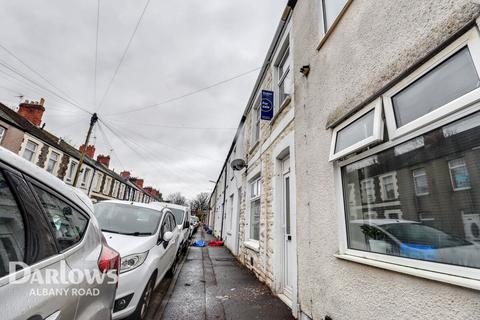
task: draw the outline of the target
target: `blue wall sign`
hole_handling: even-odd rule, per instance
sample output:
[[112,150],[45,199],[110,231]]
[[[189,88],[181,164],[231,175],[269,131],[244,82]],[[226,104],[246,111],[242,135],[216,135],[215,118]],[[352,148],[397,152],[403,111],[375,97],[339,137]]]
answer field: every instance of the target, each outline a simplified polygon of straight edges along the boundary
[[264,120],[270,120],[273,118],[274,110],[274,91],[262,90],[261,97],[261,119]]

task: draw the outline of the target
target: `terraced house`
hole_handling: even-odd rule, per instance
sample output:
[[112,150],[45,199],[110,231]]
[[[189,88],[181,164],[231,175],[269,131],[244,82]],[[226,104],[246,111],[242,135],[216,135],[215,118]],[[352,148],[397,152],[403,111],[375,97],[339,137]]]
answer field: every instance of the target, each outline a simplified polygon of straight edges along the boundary
[[[295,191],[295,153],[294,148],[295,94],[293,84],[292,45],[291,32],[291,7],[287,7],[281,20],[248,103],[211,199],[212,212],[210,218],[215,234],[223,238],[227,246],[238,258],[242,263],[250,269],[276,293],[296,312],[297,298]],[[266,95],[273,103],[271,110],[264,106]],[[237,167],[238,159],[243,163]]]
[[[239,186],[243,189],[238,223],[239,251],[237,257],[289,305],[295,317],[303,319],[427,319],[478,319],[480,280],[480,173],[479,169],[480,123],[480,4],[473,0],[360,0],[311,0],[288,3],[284,17],[285,29],[277,34],[242,122],[244,153],[233,156],[230,150],[222,172],[227,172],[232,158],[242,158],[245,164]],[[272,120],[260,120],[255,114],[259,89],[269,89],[280,93],[281,58],[287,33],[292,84],[291,101],[282,108],[281,98],[276,104],[279,109]],[[217,208],[219,200],[225,207],[210,211],[212,221],[221,212],[220,222],[229,220],[228,174],[226,184],[217,183],[216,195],[225,191],[225,197],[211,197],[211,208]]]
[[[84,149],[83,145],[78,149],[46,130],[42,124],[42,118],[45,111],[44,100],[37,101],[25,101],[19,105],[18,112],[0,103],[0,145],[51,173],[68,184],[72,185],[78,166],[81,153]],[[144,188],[141,179],[130,177],[130,173],[122,175],[109,168],[110,156],[106,155],[98,155],[95,161],[95,146],[89,144],[85,151],[86,156],[82,165],[80,176],[76,186],[91,198],[94,202],[111,199],[118,199],[145,202],[158,201],[162,199],[159,191],[151,187]]]

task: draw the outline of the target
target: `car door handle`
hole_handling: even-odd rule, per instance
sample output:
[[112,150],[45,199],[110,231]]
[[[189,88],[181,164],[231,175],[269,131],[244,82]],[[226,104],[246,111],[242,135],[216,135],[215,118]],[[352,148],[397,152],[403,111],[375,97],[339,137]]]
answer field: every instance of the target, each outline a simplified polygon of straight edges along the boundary
[[34,315],[30,317],[26,320],[44,320],[44,318],[40,315]]

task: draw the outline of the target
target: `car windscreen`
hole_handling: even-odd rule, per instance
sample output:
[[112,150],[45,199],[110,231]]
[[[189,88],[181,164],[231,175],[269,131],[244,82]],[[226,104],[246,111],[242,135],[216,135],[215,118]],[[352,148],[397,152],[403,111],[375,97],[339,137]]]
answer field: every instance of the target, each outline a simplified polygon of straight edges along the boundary
[[156,231],[160,221],[162,214],[161,212],[128,204],[112,203],[102,203],[95,204],[95,215],[103,232],[108,232],[115,233],[138,236],[146,236],[153,235]]
[[183,224],[184,216],[185,211],[183,209],[169,208],[171,210],[175,217],[175,222],[176,220],[177,225],[181,225]]

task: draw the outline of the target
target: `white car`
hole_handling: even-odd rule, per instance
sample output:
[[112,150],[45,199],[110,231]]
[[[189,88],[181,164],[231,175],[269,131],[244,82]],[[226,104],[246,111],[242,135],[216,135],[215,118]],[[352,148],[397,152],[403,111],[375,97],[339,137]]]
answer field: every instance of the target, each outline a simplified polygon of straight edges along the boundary
[[350,221],[349,228],[350,242],[350,246],[354,249],[398,256],[410,258],[478,268],[480,267],[480,245],[458,237],[446,233],[442,231],[426,225],[419,222],[399,219],[372,219],[368,220],[356,220]]
[[171,203],[155,202],[151,205],[160,208],[167,208],[172,211],[172,212],[175,217],[176,224],[177,224],[180,236],[179,237],[179,241],[177,244],[178,255],[185,252],[189,245],[189,241],[191,232],[190,227],[190,211],[189,207],[173,204]]
[[95,213],[108,244],[120,252],[121,258],[120,276],[113,313],[113,319],[119,319],[132,315],[134,319],[145,319],[150,301],[151,295],[155,288],[168,273],[172,275],[175,271],[176,263],[177,244],[179,236],[179,231],[176,225],[174,216],[170,210],[166,208],[155,207],[150,204],[137,203],[125,201],[111,200],[95,204]]

